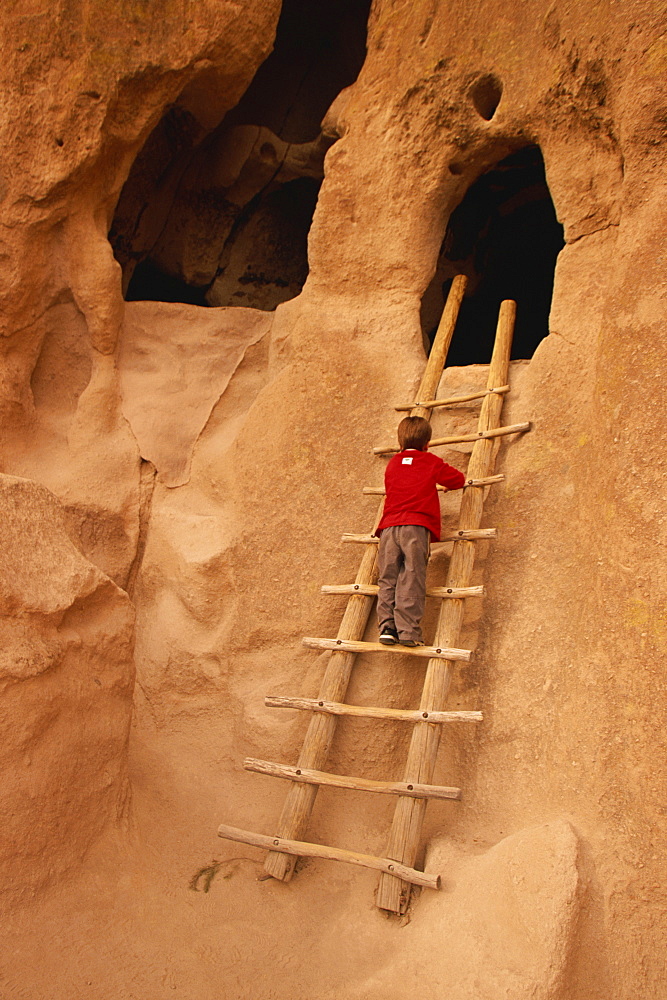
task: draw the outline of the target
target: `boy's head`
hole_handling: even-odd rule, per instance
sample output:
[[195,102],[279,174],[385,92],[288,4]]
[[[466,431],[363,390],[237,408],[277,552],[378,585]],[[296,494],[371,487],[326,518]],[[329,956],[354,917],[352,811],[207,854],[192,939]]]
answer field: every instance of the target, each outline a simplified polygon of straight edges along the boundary
[[401,451],[408,449],[414,449],[422,451],[426,450],[432,435],[432,431],[430,423],[422,417],[414,417],[410,416],[405,418],[399,423],[397,431],[398,435],[398,439]]

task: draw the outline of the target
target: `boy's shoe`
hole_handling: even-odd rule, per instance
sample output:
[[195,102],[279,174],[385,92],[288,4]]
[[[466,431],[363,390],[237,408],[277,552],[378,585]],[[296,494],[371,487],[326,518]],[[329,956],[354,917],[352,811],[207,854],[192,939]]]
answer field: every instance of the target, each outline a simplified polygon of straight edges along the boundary
[[386,621],[380,627],[379,643],[390,645],[395,645],[399,640],[398,633],[393,622],[391,621]]
[[424,646],[425,644],[422,640],[408,639],[398,639],[399,643],[403,646],[412,648],[417,647]]

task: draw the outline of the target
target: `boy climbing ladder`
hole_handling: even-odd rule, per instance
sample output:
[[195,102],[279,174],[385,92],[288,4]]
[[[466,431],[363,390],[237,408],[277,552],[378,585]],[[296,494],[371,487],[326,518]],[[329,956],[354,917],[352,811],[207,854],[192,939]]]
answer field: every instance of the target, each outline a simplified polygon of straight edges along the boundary
[[398,427],[399,453],[391,459],[385,472],[386,499],[382,518],[375,532],[380,538],[378,558],[378,593],[377,612],[381,644],[392,645],[396,643],[409,647],[423,646],[421,626],[426,593],[426,573],[431,541],[440,541],[441,519],[437,483],[452,491],[463,488],[466,479],[463,474],[427,450],[431,436],[431,426],[427,420],[416,415],[403,418]]

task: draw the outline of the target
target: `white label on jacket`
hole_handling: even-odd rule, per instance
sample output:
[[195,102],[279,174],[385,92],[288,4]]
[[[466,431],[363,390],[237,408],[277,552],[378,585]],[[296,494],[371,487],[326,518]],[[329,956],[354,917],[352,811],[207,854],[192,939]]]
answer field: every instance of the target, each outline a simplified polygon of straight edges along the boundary
[[402,460],[402,464],[407,465],[411,465],[413,461],[413,457],[404,457]]

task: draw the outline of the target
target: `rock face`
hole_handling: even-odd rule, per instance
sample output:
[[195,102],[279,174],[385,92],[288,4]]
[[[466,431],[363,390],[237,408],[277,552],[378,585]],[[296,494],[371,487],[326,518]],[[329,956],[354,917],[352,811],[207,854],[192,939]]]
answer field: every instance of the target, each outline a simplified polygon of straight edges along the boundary
[[0,781],[3,821],[0,842],[0,875],[2,888],[27,897],[46,880],[79,863],[89,845],[110,824],[126,816],[128,803],[127,748],[134,676],[133,653],[134,611],[127,595],[81,555],[67,534],[65,516],[57,500],[44,488],[25,479],[1,476],[0,493],[3,562],[0,580],[2,651],[0,663],[1,731]]
[[123,414],[137,440],[142,458],[155,466],[159,482],[171,487],[181,486],[188,482],[192,452],[216,404],[225,391],[247,350],[268,334],[272,319],[271,315],[254,310],[240,309],[203,311],[191,306],[145,302],[128,305],[118,361]]
[[14,5],[1,20],[3,53],[0,131],[4,153],[0,176],[2,215],[0,302],[0,399],[3,471],[32,481],[9,479],[3,488],[6,579],[2,617],[9,632],[3,651],[3,792],[6,798],[1,887],[20,893],[73,865],[110,825],[115,827],[126,812],[128,735],[133,677],[133,609],[124,588],[133,586],[145,537],[145,513],[152,477],[124,415],[116,352],[125,312],[119,270],[106,237],[116,203],[133,159],[170,102],[182,96],[202,135],[236,104],[271,47],[280,4],[265,2],[249,10],[205,2],[186,14],[173,35],[175,5],[166,0],[149,15],[122,2],[99,5],[56,3],[46,13],[29,4]]
[[[662,664],[665,640],[664,380],[667,63],[663,3],[432,0],[325,3],[285,2],[52,3],[47,12],[23,0],[2,11],[0,382],[3,553],[2,764],[7,798],[0,878],[12,898],[42,886],[28,915],[56,922],[85,958],[29,955],[37,940],[19,918],[4,976],[36,1000],[101,995],[217,997],[222,976],[238,998],[386,995],[401,1000],[416,990],[410,950],[428,952],[433,997],[533,996],[551,1000],[660,1000],[664,994],[664,777],[657,768],[666,724]],[[336,634],[341,605],[319,597],[320,584],[351,581],[359,554],[335,542],[342,531],[368,531],[376,508],[361,488],[381,483],[384,464],[370,450],[395,434],[393,404],[411,398],[424,364],[424,329],[455,263],[483,285],[487,218],[462,205],[463,227],[483,234],[471,250],[443,243],[449,218],[479,179],[536,149],[546,180],[497,203],[497,217],[550,196],[565,244],[557,255],[547,337],[512,369],[505,421],[532,420],[532,434],[499,447],[498,468],[506,477],[486,508],[500,539],[480,562],[488,597],[466,617],[466,638],[477,655],[456,677],[455,702],[486,714],[476,733],[447,732],[441,754],[442,783],[462,786],[464,802],[430,809],[424,835],[432,859],[458,878],[450,899],[419,899],[409,928],[393,926],[372,911],[373,879],[309,864],[290,886],[255,884],[244,868],[254,853],[220,846],[213,834],[220,820],[271,833],[285,789],[239,769],[244,754],[294,762],[305,720],[263,708],[265,693],[315,694],[324,662],[298,645],[302,634]],[[321,794],[312,839],[383,855],[392,804]],[[332,745],[331,771],[400,778],[406,733],[349,722]],[[349,699],[408,707],[416,702],[420,676],[361,662]],[[197,289],[198,302],[124,302],[124,283],[147,261],[169,280],[173,299]],[[187,894],[187,881],[213,857],[233,866],[205,898]],[[329,54],[301,63],[302,32],[332,17]],[[450,368],[439,392],[483,385],[484,367]],[[290,207],[286,193],[299,184],[315,198],[304,279],[305,197]],[[474,420],[469,409],[436,417],[438,432]],[[126,835],[128,776],[133,787],[132,837]],[[134,729],[128,750],[130,694],[135,669]],[[470,324],[471,357],[478,362],[481,334]],[[262,962],[246,950],[256,926]],[[465,449],[443,456],[465,467]],[[452,977],[451,933],[460,944]],[[231,948],[219,957],[219,927]]]
[[[286,0],[282,7],[273,50],[234,109],[219,123],[208,118],[210,134],[204,135],[202,114],[215,88],[199,77],[178,104],[167,111],[134,162],[115,213],[110,239],[124,272],[124,282],[130,298],[163,298],[176,277],[181,283],[180,294],[197,304],[253,306],[269,310],[299,293],[308,273],[306,240],[323,174],[323,158],[332,140],[322,134],[321,120],[339,91],[355,80],[363,61],[369,0],[324,1],[314,6],[301,0]],[[189,106],[193,98],[197,108],[194,116]]]
[[580,881],[577,838],[567,824],[557,822],[540,828],[527,829],[498,843],[489,852],[473,858],[463,858],[451,842],[435,842],[429,852],[427,870],[449,871],[455,885],[446,894],[430,894],[423,901],[425,914],[421,928],[413,924],[407,929],[405,945],[381,970],[355,987],[350,995],[360,998],[395,995],[395,984],[427,978],[433,995],[462,1000],[475,996],[482,1000],[509,997],[516,1000],[550,1000],[561,993],[580,913]]

